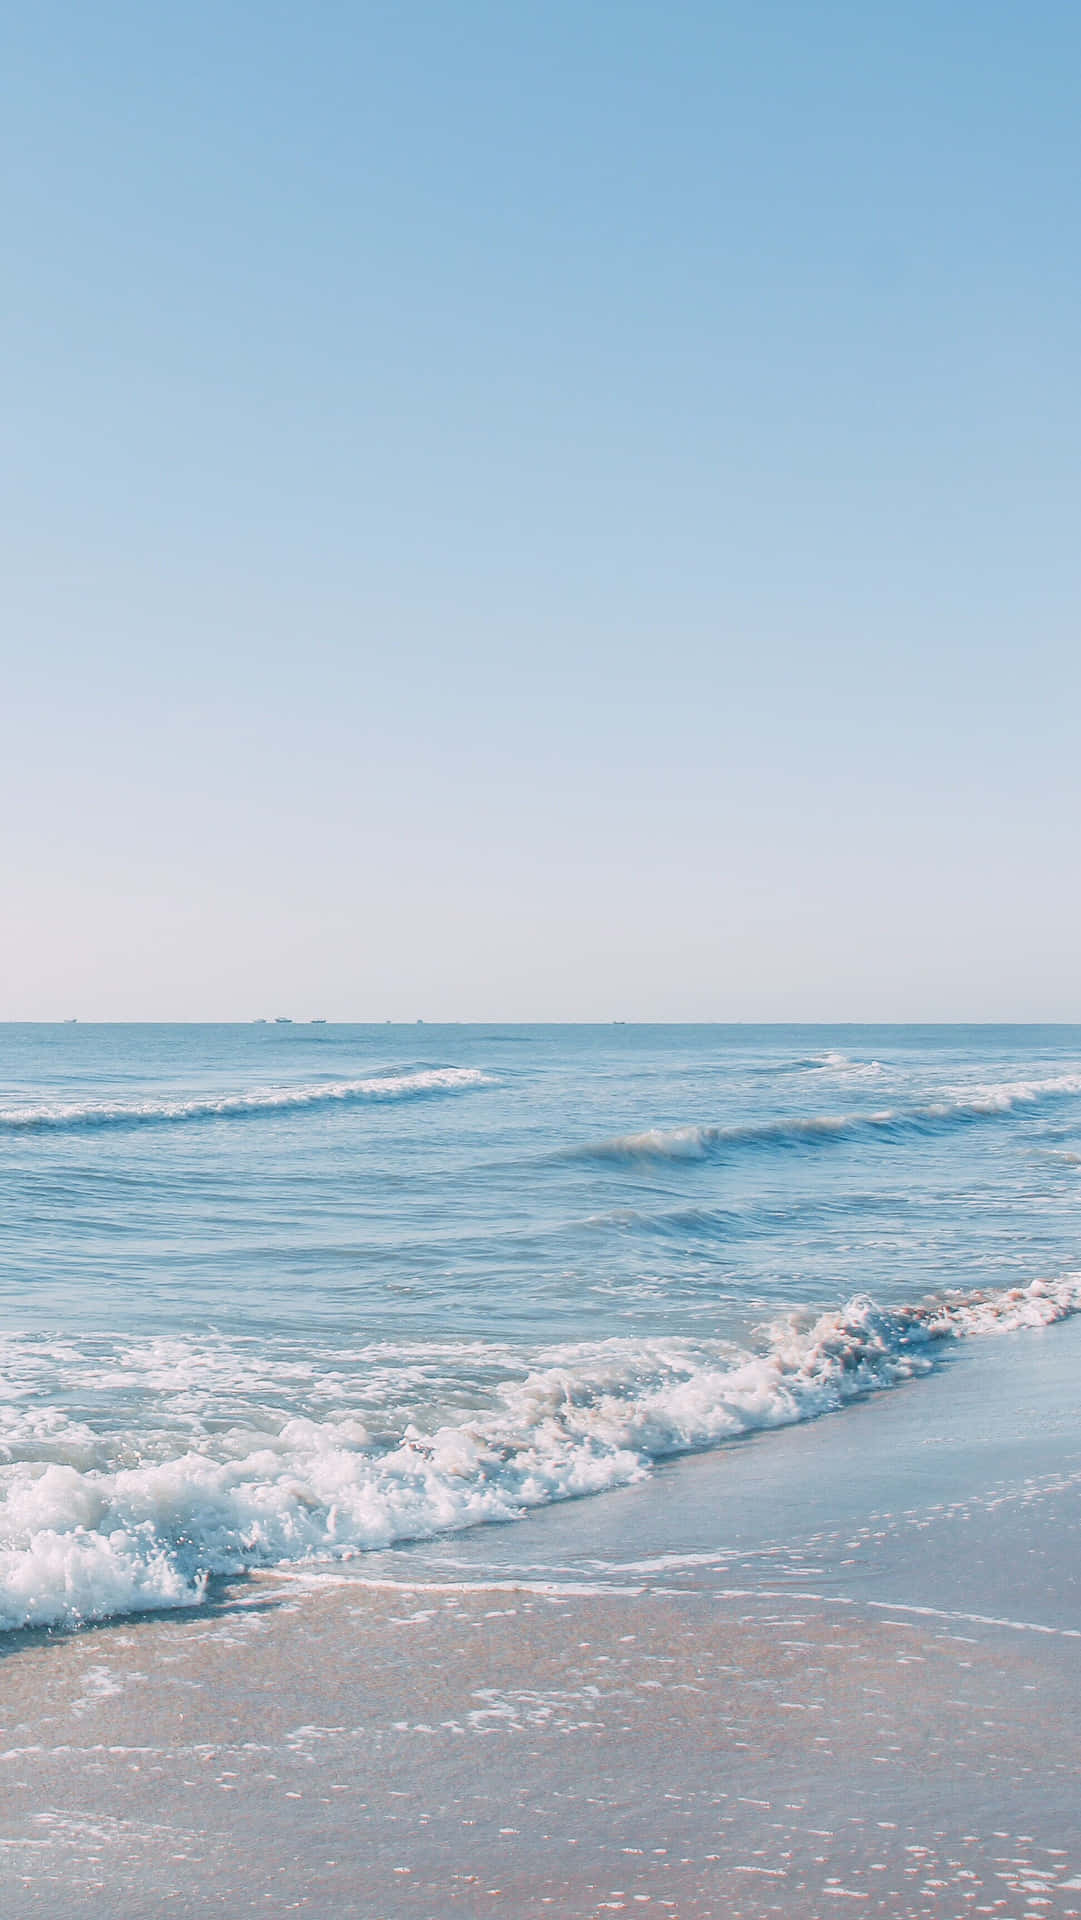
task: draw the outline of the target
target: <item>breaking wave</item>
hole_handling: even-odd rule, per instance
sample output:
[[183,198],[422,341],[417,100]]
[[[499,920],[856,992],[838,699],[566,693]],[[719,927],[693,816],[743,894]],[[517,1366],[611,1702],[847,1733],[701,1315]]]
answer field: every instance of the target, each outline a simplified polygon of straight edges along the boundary
[[887,1071],[878,1059],[856,1060],[838,1050],[832,1049],[803,1063],[808,1069],[820,1074],[836,1074],[851,1077],[866,1077],[877,1076]]
[[869,1136],[900,1137],[935,1134],[974,1122],[1004,1115],[1016,1109],[1081,1094],[1081,1074],[1068,1074],[1042,1080],[1018,1081],[948,1090],[940,1099],[909,1107],[894,1107],[836,1115],[786,1116],[771,1120],[726,1126],[702,1125],[650,1129],[564,1150],[564,1157],[588,1160],[687,1160],[722,1159],[745,1148],[792,1149]]
[[287,1087],[254,1089],[243,1092],[138,1102],[102,1101],[0,1107],[0,1131],[65,1130],[171,1124],[222,1118],[232,1118],[345,1104],[402,1100],[493,1084],[492,1077],[477,1069],[440,1068],[401,1074]]
[[[549,1348],[532,1361],[496,1345],[372,1347],[341,1358],[331,1375],[297,1358],[258,1358],[239,1344],[149,1340],[106,1353],[66,1342],[46,1354],[40,1341],[10,1339],[0,1355],[0,1626],[75,1625],[118,1613],[198,1605],[211,1575],[298,1561],[348,1558],[365,1550],[522,1516],[532,1508],[640,1481],[660,1459],[715,1446],[750,1432],[809,1420],[929,1371],[941,1342],[1047,1326],[1081,1309],[1081,1273],[1004,1291],[953,1293],[890,1309],[859,1295],[835,1312],[794,1312],[764,1329],[755,1345],[619,1339]],[[146,1425],[120,1434],[109,1420],[93,1425],[94,1396],[123,1387],[130,1412],[144,1408]],[[49,1398],[59,1377],[74,1417]]]

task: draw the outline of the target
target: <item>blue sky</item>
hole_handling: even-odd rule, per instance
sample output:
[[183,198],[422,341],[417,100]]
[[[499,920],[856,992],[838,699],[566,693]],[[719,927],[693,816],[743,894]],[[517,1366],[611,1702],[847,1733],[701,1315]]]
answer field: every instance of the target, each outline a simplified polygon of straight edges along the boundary
[[1081,1018],[1078,821],[1078,74],[1081,14],[1066,5],[497,4],[78,6],[43,2],[7,25],[2,108],[8,284],[4,312],[2,852],[9,935],[0,958],[0,1012],[9,1017],[208,1018],[285,1011],[349,1018]]

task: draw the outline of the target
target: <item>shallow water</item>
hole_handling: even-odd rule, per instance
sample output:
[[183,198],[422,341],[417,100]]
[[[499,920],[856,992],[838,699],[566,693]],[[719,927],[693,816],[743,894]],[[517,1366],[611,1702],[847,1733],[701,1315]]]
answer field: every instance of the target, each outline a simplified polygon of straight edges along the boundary
[[0,1029],[0,1289],[0,1624],[66,1623],[140,1607],[197,1603],[206,1573],[336,1556],[515,1516],[575,1494],[599,1494],[638,1481],[657,1461],[762,1428],[792,1425],[927,1371],[958,1339],[1049,1324],[1081,1303],[1074,1267],[1081,1152],[1081,1029],[1062,1029],[416,1027],[11,1027]]

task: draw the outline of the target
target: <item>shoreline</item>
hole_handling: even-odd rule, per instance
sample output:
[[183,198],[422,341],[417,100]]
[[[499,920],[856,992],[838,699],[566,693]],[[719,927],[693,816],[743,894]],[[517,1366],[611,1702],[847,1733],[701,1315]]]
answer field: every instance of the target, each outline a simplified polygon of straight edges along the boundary
[[881,1915],[1081,1916],[1081,1662],[1081,1322],[976,1346],[931,1377],[819,1421],[674,1464],[642,1486],[330,1570],[272,1571],[218,1584],[201,1609],[127,1617],[73,1634],[7,1634],[0,1649],[0,1902],[9,1920],[60,1910],[82,1920],[134,1920],[149,1913],[305,1913],[329,1920],[437,1920],[450,1914],[579,1920],[652,1908],[681,1920],[778,1914],[812,1920],[850,1905]]

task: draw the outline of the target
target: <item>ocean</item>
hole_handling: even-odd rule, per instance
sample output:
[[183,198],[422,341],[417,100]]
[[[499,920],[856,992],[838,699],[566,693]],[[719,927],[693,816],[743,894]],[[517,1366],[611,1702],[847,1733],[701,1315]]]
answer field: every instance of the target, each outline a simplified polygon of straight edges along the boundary
[[410,1541],[442,1541],[580,1499],[605,1527],[613,1493],[648,1481],[667,1463],[748,1442],[768,1449],[856,1400],[874,1410],[952,1368],[962,1393],[966,1353],[996,1335],[1004,1357],[1081,1306],[1077,1232],[1081,1134],[1081,1028],[1015,1027],[344,1026],[300,1023],[217,1026],[5,1026],[0,1034],[0,1628],[69,1627],[145,1610],[199,1608],[214,1577],[263,1568],[341,1568]]

